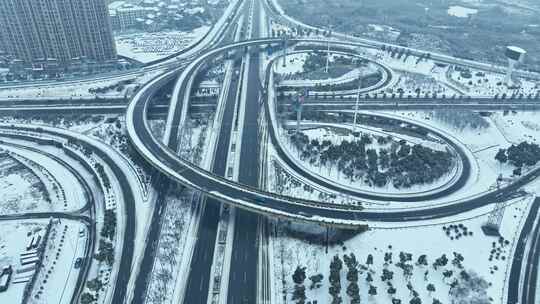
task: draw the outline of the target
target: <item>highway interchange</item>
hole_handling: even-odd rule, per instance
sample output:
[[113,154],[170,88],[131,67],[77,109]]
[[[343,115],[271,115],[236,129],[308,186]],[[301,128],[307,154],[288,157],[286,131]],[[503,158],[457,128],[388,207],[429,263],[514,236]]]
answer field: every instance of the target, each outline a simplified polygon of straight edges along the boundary
[[[454,139],[430,130],[449,144],[459,156],[462,167],[460,175],[451,186],[434,194],[391,197],[353,191],[325,181],[300,167],[281,147],[274,114],[274,88],[274,76],[271,72],[271,63],[261,70],[261,61],[267,45],[282,47],[282,38],[265,38],[262,18],[267,17],[284,20],[270,4],[263,0],[242,1],[224,17],[226,21],[184,54],[179,54],[179,61],[172,57],[156,64],[155,69],[163,69],[163,73],[142,86],[127,104],[122,100],[87,101],[83,105],[76,101],[62,101],[55,104],[45,101],[13,103],[0,108],[0,113],[10,115],[15,111],[20,115],[30,115],[47,111],[58,113],[75,113],[79,111],[91,114],[126,113],[127,132],[133,146],[157,171],[154,183],[159,191],[143,256],[136,278],[120,274],[116,281],[112,303],[143,303],[155,253],[155,240],[158,233],[165,192],[171,182],[205,193],[201,203],[204,207],[183,295],[183,303],[207,303],[212,276],[212,265],[220,213],[224,206],[235,207],[235,227],[228,283],[227,303],[258,303],[258,244],[262,241],[259,232],[266,216],[306,222],[346,229],[356,229],[374,222],[402,222],[443,218],[490,205],[495,201],[512,197],[524,186],[540,176],[540,170],[534,170],[509,185],[472,198],[440,205],[395,211],[374,211],[359,205],[342,206],[267,193],[260,182],[263,169],[259,163],[264,153],[260,140],[265,132],[281,158],[290,168],[312,182],[337,192],[345,193],[360,200],[414,202],[442,198],[458,190],[467,182],[470,172],[469,160]],[[239,77],[232,77],[226,85],[228,90],[220,100],[224,104],[211,106],[222,109],[221,123],[211,170],[205,170],[179,157],[176,152],[181,144],[179,135],[189,112],[193,109],[190,98],[195,78],[206,65],[215,59],[230,60],[230,71],[239,71]],[[507,302],[511,304],[534,303],[540,247],[540,225],[537,219],[539,203],[536,199],[519,238],[510,274]],[[505,99],[483,98],[463,100],[457,106],[451,99],[423,98],[365,98],[359,108],[365,110],[394,108],[429,109],[446,105],[477,110],[537,108],[538,103],[529,99]],[[133,273],[133,245],[136,226],[134,204],[125,204],[126,222],[119,273]],[[91,204],[84,209],[73,213],[29,214],[8,217],[4,220],[57,217],[83,221],[95,235],[95,226],[92,222],[93,216],[81,215],[92,208]],[[308,98],[305,106],[318,110],[353,110],[354,101],[341,98]],[[122,187],[125,202],[135,202],[132,188],[125,173],[100,147],[94,147],[115,173]],[[151,112],[167,117],[167,125],[164,138],[156,138],[150,128],[148,120]],[[20,126],[0,126],[0,137],[13,138],[12,129],[34,133],[23,137],[28,141],[36,140],[37,128]],[[379,43],[346,39],[340,34],[332,46],[362,46],[379,47]],[[174,89],[169,106],[153,104],[155,95],[172,85]],[[469,64],[461,59],[433,55],[439,60],[451,63]],[[292,38],[289,43],[319,43],[317,39]],[[241,160],[231,176],[227,173],[234,156]],[[74,137],[51,130],[45,131],[52,136],[68,139]],[[87,256],[93,252],[95,238],[89,237]],[[80,294],[80,287],[72,302],[76,302]],[[235,153],[231,153],[232,142],[235,142]],[[241,54],[231,60],[229,54]],[[476,68],[486,67],[481,64],[473,63]],[[129,288],[133,279],[136,288]],[[166,61],[166,69],[161,65]],[[84,281],[82,271],[80,281]]]

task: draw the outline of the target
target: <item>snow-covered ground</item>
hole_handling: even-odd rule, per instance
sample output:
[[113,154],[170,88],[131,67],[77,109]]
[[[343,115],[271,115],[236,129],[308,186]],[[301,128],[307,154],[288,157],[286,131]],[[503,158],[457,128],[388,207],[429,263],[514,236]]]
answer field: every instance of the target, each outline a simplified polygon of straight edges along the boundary
[[[346,238],[330,246],[327,252],[324,244],[310,241],[305,237],[297,238],[298,231],[320,231],[323,239],[325,230],[311,226],[278,224],[277,234],[272,234],[270,242],[272,285],[273,298],[278,303],[291,303],[294,289],[293,274],[297,266],[306,267],[307,278],[305,282],[307,301],[315,300],[319,303],[330,303],[331,297],[328,292],[330,285],[328,280],[331,260],[337,254],[343,261],[344,255],[354,254],[359,263],[358,283],[362,303],[389,303],[392,297],[387,293],[389,286],[381,277],[383,268],[394,273],[391,282],[396,291],[395,297],[408,304],[412,296],[406,285],[409,281],[424,303],[432,304],[434,297],[444,303],[451,303],[450,284],[459,277],[462,270],[476,274],[485,280],[485,294],[478,294],[490,303],[488,298],[492,298],[494,303],[503,303],[506,281],[517,237],[534,196],[528,195],[508,200],[501,227],[502,240],[485,236],[480,229],[487,220],[487,215],[494,206],[488,206],[478,210],[440,220],[391,224],[384,227],[375,225],[369,231]],[[412,260],[406,264],[412,265],[412,273],[408,278],[397,264],[400,252],[412,254]],[[344,264],[340,273],[341,283],[341,296],[346,304],[352,298],[346,293],[349,282],[346,275],[348,267]],[[319,287],[312,289],[309,277],[322,273],[324,277]],[[431,265],[444,254],[448,259],[447,264],[436,269]],[[462,266],[453,265],[454,251],[463,257]],[[426,255],[427,267],[416,264],[420,255]],[[301,197],[310,198],[310,194],[298,189],[296,194]],[[368,296],[369,285],[376,287],[377,294]],[[385,264],[385,254],[391,254],[391,263]],[[433,284],[436,290],[430,293],[427,289],[427,284]],[[453,271],[449,278],[445,278],[443,273],[448,270]],[[368,255],[373,255],[373,263],[367,262]],[[373,282],[366,281],[369,272]],[[533,190],[540,190],[537,184]]]
[[520,112],[496,112],[490,118],[491,122],[498,128],[509,143],[518,143],[525,141],[536,143],[540,143],[540,113],[535,111]]
[[0,155],[0,214],[4,215],[38,211],[50,211],[53,205],[48,200],[48,195],[47,190],[42,182],[36,174],[22,163],[5,152]]
[[[456,118],[452,120],[441,116],[434,112],[426,112],[422,111],[412,112],[397,111],[391,113],[401,116],[418,120],[451,133],[458,137],[474,154],[480,166],[480,170],[481,180],[489,180],[488,184],[493,184],[498,175],[502,174],[504,178],[511,178],[513,167],[509,164],[501,164],[494,159],[495,155],[499,149],[506,149],[512,144],[516,144],[525,140],[532,142],[536,140],[540,140],[540,130],[533,127],[537,126],[537,118],[538,112],[529,112],[509,113],[506,115],[501,112],[496,112],[490,117],[482,117],[486,124],[485,127],[474,128],[454,124],[459,123],[461,112],[447,112],[452,113]],[[478,183],[476,186],[477,190],[483,188]]]
[[405,53],[399,56],[399,52],[393,52],[371,49],[358,49],[362,55],[369,56],[378,61],[392,68],[400,79],[395,85],[394,89],[403,89],[406,95],[410,94],[416,97],[416,89],[420,87],[422,97],[426,93],[432,94],[437,93],[440,97],[443,93],[448,97],[455,95],[490,96],[506,94],[509,96],[514,93],[527,95],[532,93],[533,95],[537,92],[539,87],[536,82],[523,79],[519,79],[520,85],[520,89],[517,90],[509,88],[504,84],[505,75],[498,73],[481,71],[474,69],[470,69],[472,76],[471,78],[463,78],[454,66],[450,66],[446,64],[439,64],[433,60],[424,58],[420,60],[417,56],[409,56]]
[[145,63],[157,60],[181,51],[202,38],[209,30],[210,26],[202,26],[190,32],[174,31],[160,32],[140,33],[120,35],[115,37],[118,54]]
[[180,281],[185,279],[184,274],[180,272],[181,268],[180,265],[184,255],[192,254],[186,250],[185,243],[191,241],[186,239],[192,237],[188,234],[191,219],[196,206],[192,204],[193,195],[196,195],[191,191],[183,191],[183,194],[177,189],[170,191],[166,198],[168,202],[167,206],[163,212],[163,217],[160,236],[154,266],[148,288],[146,303],[153,304],[169,303],[168,301],[175,298],[175,293],[178,292],[175,287]]
[[64,128],[77,132],[84,133],[88,132],[99,125],[104,122],[105,119],[110,117],[107,115],[86,115],[83,114],[79,115],[62,115],[46,116],[36,115],[31,117],[23,116],[18,117],[8,116],[4,116],[0,118],[0,122],[7,123],[20,123],[18,122],[33,124],[41,124]]
[[30,86],[11,88],[0,88],[0,99],[18,100],[39,99],[59,99],[63,100],[76,99],[112,98],[122,98],[130,94],[140,85],[145,83],[157,75],[162,73],[162,70],[155,69],[150,71],[129,73],[121,77],[111,77],[111,79],[101,78],[96,80],[94,79],[81,80],[67,84],[60,82],[56,83],[38,84],[34,86]]
[[[35,282],[30,294],[28,303],[70,303],[80,269],[74,269],[75,260],[79,257],[83,256],[87,233],[83,225],[77,222],[64,220],[60,222],[54,219],[50,231],[49,236],[41,262],[41,266],[21,265],[21,254],[32,251],[26,248],[31,239],[38,236],[44,237],[48,220],[26,220],[24,221],[9,221],[0,223],[0,229],[2,233],[0,237],[0,266],[4,267],[9,265],[13,267],[12,279],[7,291],[0,294],[0,303],[21,303],[24,289],[27,283],[33,276],[37,275]],[[25,282],[15,283],[20,280]]]
[[54,303],[64,304],[71,303],[71,298],[76,286],[78,275],[80,270],[75,267],[76,258],[84,257],[84,251],[86,243],[87,231],[81,223],[63,220],[52,225],[49,236],[49,240],[45,249],[44,256],[41,269],[38,273],[29,303],[43,304]]
[[455,6],[450,6],[447,11],[448,15],[460,18],[467,18],[478,13],[477,9],[465,7],[457,5],[453,5]]
[[[324,179],[358,190],[377,193],[395,194],[412,193],[419,193],[442,187],[450,181],[456,172],[455,167],[447,174],[431,184],[417,185],[404,189],[394,187],[391,182],[383,187],[377,187],[363,179],[350,180],[335,166],[326,165],[324,167],[317,163],[311,163],[309,159],[302,159],[298,150],[288,138],[285,147],[305,168]],[[372,140],[371,144],[366,145],[366,149],[375,149],[379,155],[381,149],[387,150],[391,148],[392,142],[397,145],[397,141],[404,140],[410,145],[418,144],[439,151],[445,151],[448,146],[440,142],[428,140],[403,134],[394,133],[377,128],[360,125],[359,131],[366,135],[370,136]],[[321,143],[326,140],[332,142],[333,145],[340,145],[343,141],[353,142],[359,139],[343,129],[335,129],[330,125],[327,127],[308,129],[303,131],[310,141],[315,139]],[[377,137],[392,136],[393,141],[383,144],[377,143]],[[343,126],[347,129],[351,126]]]
[[490,96],[507,94],[509,98],[512,94],[524,94],[525,98],[529,94],[535,95],[538,90],[540,90],[540,85],[536,82],[524,79],[520,79],[519,88],[515,89],[509,88],[505,83],[505,74],[488,73],[473,69],[469,71],[470,75],[464,74],[471,77],[470,78],[464,77],[460,71],[454,69],[450,69],[448,76],[450,80],[457,83],[459,87],[462,87],[466,89],[467,94],[474,96]]
[[23,267],[20,260],[21,254],[27,252],[27,246],[31,239],[28,235],[36,234],[43,235],[47,222],[45,221],[7,221],[5,222],[0,222],[0,231],[3,231],[0,235],[0,267],[5,267],[11,265],[13,268],[12,281],[7,290],[7,291],[0,293],[0,302],[5,303],[21,303],[26,283],[13,283],[17,278],[30,277],[36,272],[32,267]]
[[7,150],[12,152],[14,156],[31,168],[35,174],[39,177],[49,195],[50,202],[36,207],[32,212],[53,211],[74,211],[82,208],[86,205],[87,201],[84,190],[82,186],[74,174],[66,167],[55,160],[40,153],[20,148],[10,146],[6,146]]
[[277,74],[287,75],[299,73],[303,72],[304,70],[303,66],[307,57],[307,53],[298,53],[292,54],[287,56],[285,60],[285,66],[283,66],[283,62],[281,58],[278,64],[275,64],[275,70]]
[[[396,93],[402,91],[405,97],[409,95],[415,96],[419,93],[422,98],[427,94],[431,97],[434,92],[440,96],[445,95],[449,97],[455,94],[459,95],[459,92],[445,84],[439,81],[434,77],[422,74],[406,72],[394,73],[397,80],[394,86],[386,90],[390,93]],[[441,72],[433,72],[437,74]]]

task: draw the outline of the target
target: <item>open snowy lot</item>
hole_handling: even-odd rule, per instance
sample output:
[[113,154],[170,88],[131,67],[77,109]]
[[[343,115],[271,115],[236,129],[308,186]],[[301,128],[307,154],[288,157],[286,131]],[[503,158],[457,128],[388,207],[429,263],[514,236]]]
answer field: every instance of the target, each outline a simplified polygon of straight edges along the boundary
[[117,50],[120,55],[145,63],[160,59],[167,56],[183,50],[192,44],[198,41],[211,29],[207,26],[203,26],[190,32],[174,31],[162,32],[140,33],[121,35],[115,37]]

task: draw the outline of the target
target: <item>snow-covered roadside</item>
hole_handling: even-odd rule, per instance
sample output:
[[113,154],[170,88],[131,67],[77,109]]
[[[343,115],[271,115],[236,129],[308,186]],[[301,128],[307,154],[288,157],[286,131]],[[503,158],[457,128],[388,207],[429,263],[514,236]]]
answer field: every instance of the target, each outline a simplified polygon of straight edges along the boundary
[[72,295],[76,287],[77,280],[80,269],[75,267],[76,259],[84,256],[87,234],[79,231],[86,231],[83,224],[76,222],[65,220],[61,220],[56,222],[52,225],[44,255],[43,263],[32,292],[29,303],[43,304],[54,303],[64,304],[71,303]]
[[181,267],[178,267],[186,250],[185,244],[188,240],[188,233],[191,219],[195,210],[192,204],[194,192],[189,191],[185,191],[179,195],[178,188],[173,188],[165,198],[168,202],[166,208],[163,212],[163,218],[161,228],[160,240],[156,249],[156,258],[150,279],[145,303],[153,304],[172,303],[174,298],[175,288],[174,288],[179,280],[184,280],[183,273],[179,272]]
[[61,82],[54,82],[43,84],[38,84],[31,86],[25,86],[6,88],[0,88],[0,99],[9,101],[18,100],[26,101],[29,100],[91,100],[98,98],[123,99],[134,92],[136,88],[158,75],[163,73],[163,69],[157,69],[130,72],[118,77],[105,77],[98,79],[83,79],[79,81],[73,81],[68,84]]
[[52,116],[46,115],[42,116],[36,115],[29,118],[22,116],[4,116],[0,118],[0,122],[7,123],[21,123],[46,125],[65,128],[78,133],[86,133],[102,124],[107,119],[112,117],[108,115],[89,115],[81,114],[79,115],[76,114],[72,115],[56,115]]
[[151,185],[151,176],[145,167],[140,166],[145,164],[140,162],[141,159],[133,159],[133,157],[138,155],[133,153],[132,148],[129,144],[126,134],[125,125],[122,117],[116,117],[94,127],[86,132],[90,137],[98,139],[111,147],[123,156],[130,166],[133,172],[135,171],[139,187],[144,201],[149,201],[149,188]]

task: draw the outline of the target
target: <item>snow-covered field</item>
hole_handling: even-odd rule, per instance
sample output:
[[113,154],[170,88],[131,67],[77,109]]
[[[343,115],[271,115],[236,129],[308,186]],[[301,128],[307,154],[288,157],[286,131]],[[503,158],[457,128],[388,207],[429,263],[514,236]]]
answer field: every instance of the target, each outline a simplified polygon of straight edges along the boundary
[[74,173],[68,168],[49,157],[37,152],[19,148],[8,146],[7,150],[11,151],[19,160],[30,167],[44,185],[50,201],[42,206],[38,206],[32,212],[49,211],[74,211],[82,208],[86,205],[87,201],[84,190]]
[[[290,152],[305,168],[324,179],[355,189],[378,193],[391,193],[395,194],[412,193],[418,193],[441,187],[450,181],[456,172],[454,168],[444,176],[433,183],[421,185],[415,185],[409,188],[403,189],[396,188],[390,183],[383,187],[377,187],[363,179],[358,179],[352,180],[348,178],[339,170],[337,166],[330,165],[322,166],[317,163],[311,163],[309,158],[302,159],[299,152],[292,143],[289,138],[286,142],[286,147]],[[379,153],[381,149],[388,150],[393,143],[378,144],[376,138],[381,137],[392,136],[394,144],[400,140],[404,140],[410,145],[418,144],[439,151],[444,151],[448,146],[439,142],[419,138],[402,134],[393,133],[376,128],[360,125],[359,131],[363,134],[371,137],[373,141],[370,145],[366,145],[366,149],[373,149]],[[329,141],[334,145],[340,145],[343,141],[353,142],[359,139],[342,129],[335,129],[330,125],[327,127],[307,129],[302,132],[308,136],[309,140],[317,140],[318,142]]]
[[[337,255],[343,260],[345,255],[354,254],[359,263],[358,284],[360,289],[361,303],[390,303],[392,296],[388,294],[389,281],[395,289],[394,297],[407,304],[413,297],[407,286],[409,282],[423,303],[432,303],[433,299],[437,299],[444,303],[452,303],[451,300],[461,298],[460,288],[465,286],[460,278],[463,270],[470,274],[477,273],[483,292],[474,295],[485,301],[473,303],[504,303],[505,286],[515,243],[524,220],[534,196],[528,195],[508,200],[501,227],[502,239],[484,236],[480,228],[486,221],[493,206],[487,206],[479,210],[435,221],[414,222],[403,224],[374,225],[369,231],[346,238],[330,246],[327,252],[325,245],[316,241],[308,241],[309,237],[297,237],[299,231],[321,231],[320,236],[324,236],[324,230],[311,226],[278,224],[277,234],[272,234],[270,244],[273,298],[279,303],[291,303],[294,291],[293,273],[298,266],[306,268],[307,278],[305,282],[307,301],[317,301],[317,303],[331,303],[331,297],[328,292],[330,285],[329,281],[330,263],[333,257]],[[352,298],[346,293],[350,283],[347,277],[348,268],[345,263],[340,273],[341,283],[340,294],[345,304]],[[400,252],[412,254],[412,260],[404,263],[412,266],[410,274],[406,274],[399,266]],[[321,273],[324,277],[318,287],[311,288],[310,277]],[[312,198],[312,194],[299,187],[295,192],[296,196],[304,198]],[[383,269],[393,272],[393,279],[384,281],[381,277]],[[449,260],[436,268],[432,264],[443,255]],[[426,255],[427,265],[418,265],[418,258],[422,255]],[[454,264],[455,253],[461,255],[464,260]],[[535,184],[530,187],[530,191],[540,191],[539,185]],[[459,284],[450,292],[452,282],[457,279]],[[271,186],[276,189],[276,179],[269,179]],[[369,295],[370,286],[376,287],[376,293]],[[431,293],[427,289],[428,284],[432,284],[435,290]],[[368,255],[372,255],[373,262],[368,262]],[[391,255],[391,262],[384,261]],[[472,303],[470,298],[465,303]]]
[[[459,278],[462,270],[476,273],[487,281],[485,296],[493,298],[494,303],[501,303],[504,292],[504,286],[513,248],[518,234],[521,218],[526,214],[531,197],[513,200],[514,205],[506,208],[502,229],[504,240],[501,245],[497,238],[487,237],[483,234],[480,227],[487,220],[486,216],[442,224],[417,223],[420,226],[400,227],[389,229],[374,229],[346,240],[341,244],[330,246],[326,254],[324,245],[316,245],[292,237],[283,226],[279,227],[277,237],[272,237],[273,250],[273,270],[275,298],[280,299],[281,291],[286,290],[287,300],[276,303],[290,303],[293,290],[292,275],[297,266],[306,267],[307,278],[321,273],[324,277],[320,288],[309,289],[310,281],[306,280],[306,293],[308,300],[316,300],[320,303],[330,303],[331,298],[328,292],[329,285],[328,278],[330,260],[337,254],[342,260],[344,255],[354,253],[360,265],[358,282],[362,303],[390,303],[391,296],[387,292],[389,286],[381,278],[383,268],[395,273],[391,282],[396,291],[395,297],[407,304],[412,297],[406,286],[409,281],[425,303],[431,304],[434,297],[444,303],[451,303],[450,284],[455,278]],[[408,279],[397,265],[400,252],[412,254],[412,261],[408,264],[413,265],[412,274]],[[344,265],[341,274],[341,293],[344,303],[348,303],[350,298],[346,291],[349,284],[346,276],[347,266]],[[448,263],[444,266],[434,269],[433,262],[444,254],[449,259]],[[463,256],[462,268],[452,265],[455,251]],[[426,255],[428,265],[424,266],[415,264],[421,255]],[[372,296],[367,294],[370,284],[377,288],[377,294]],[[388,252],[392,254],[392,262],[385,266],[385,256]],[[433,284],[436,290],[431,293],[426,290],[427,284]],[[453,272],[449,278],[444,278],[443,272],[449,270]],[[373,255],[373,263],[368,265],[367,260],[369,254]],[[367,273],[371,273],[372,282],[367,281]],[[443,228],[448,228],[453,225],[449,230],[448,236]],[[467,236],[463,236],[465,231],[459,225],[466,228]],[[499,253],[492,255],[492,249]],[[462,235],[456,240],[456,235]]]
[[276,73],[283,75],[289,75],[304,72],[303,66],[307,57],[307,53],[299,53],[297,54],[292,54],[287,56],[285,60],[285,66],[283,66],[283,60],[281,59],[278,64],[275,64],[275,69]]
[[27,212],[46,211],[52,210],[52,205],[48,198],[47,190],[42,182],[36,174],[22,163],[8,154],[4,150],[4,154],[0,152],[0,214],[4,215],[9,214],[15,214]]
[[161,32],[141,33],[121,35],[115,37],[118,54],[145,63],[160,59],[180,51],[186,48],[190,45],[200,40],[208,31],[211,28],[205,25],[190,32],[175,31]]

